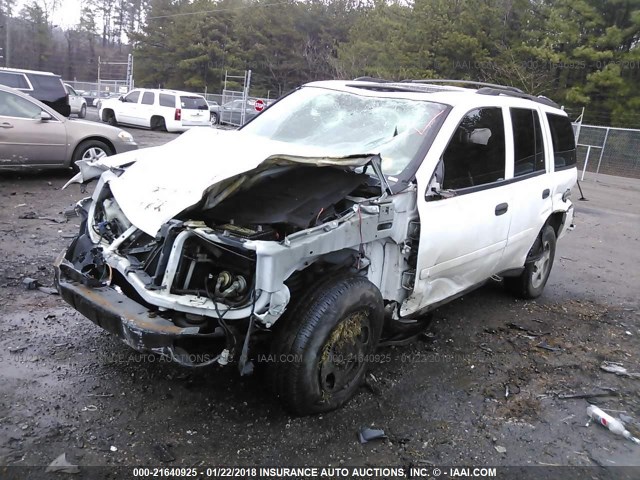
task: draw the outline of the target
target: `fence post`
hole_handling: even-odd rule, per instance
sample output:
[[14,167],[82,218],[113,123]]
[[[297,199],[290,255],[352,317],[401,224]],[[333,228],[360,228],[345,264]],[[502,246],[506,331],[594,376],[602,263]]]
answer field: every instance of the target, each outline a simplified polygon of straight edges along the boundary
[[607,127],[607,129],[602,147],[602,148],[597,167],[596,174],[599,174],[601,163],[605,149],[610,129],[610,127]]
[[590,154],[591,145],[588,145],[587,147],[587,151],[583,168],[582,176],[581,177],[581,181],[584,181],[584,178]]

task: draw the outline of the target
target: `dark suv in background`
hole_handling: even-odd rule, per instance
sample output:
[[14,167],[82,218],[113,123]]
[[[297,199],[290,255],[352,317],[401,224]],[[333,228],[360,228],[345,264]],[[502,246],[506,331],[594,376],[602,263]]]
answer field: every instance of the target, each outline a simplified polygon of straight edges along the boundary
[[33,97],[49,106],[61,114],[67,117],[70,115],[70,108],[68,95],[60,77],[50,72],[45,72],[6,68],[0,68],[0,84],[17,89]]

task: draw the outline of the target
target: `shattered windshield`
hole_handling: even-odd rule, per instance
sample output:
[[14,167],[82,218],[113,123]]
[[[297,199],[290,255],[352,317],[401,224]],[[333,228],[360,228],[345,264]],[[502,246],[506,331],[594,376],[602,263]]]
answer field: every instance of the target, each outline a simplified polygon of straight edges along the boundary
[[436,119],[448,109],[445,105],[428,101],[399,98],[385,98],[360,95],[316,87],[304,87],[279,101],[244,127],[243,131],[275,140],[321,148],[327,156],[344,156],[362,154],[381,154],[384,175],[399,175],[415,157]]

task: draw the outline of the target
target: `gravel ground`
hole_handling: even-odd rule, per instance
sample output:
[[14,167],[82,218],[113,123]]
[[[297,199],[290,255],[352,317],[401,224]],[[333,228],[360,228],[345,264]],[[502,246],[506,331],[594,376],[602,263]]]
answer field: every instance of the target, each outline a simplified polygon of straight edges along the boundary
[[[627,428],[640,435],[640,379],[617,376],[599,369],[603,361],[621,362],[630,372],[640,372],[640,273],[640,181],[602,176],[582,183],[588,202],[577,201],[579,194],[574,192],[577,228],[559,243],[554,269],[544,295],[535,302],[515,301],[496,281],[436,311],[428,332],[413,345],[383,349],[361,392],[342,409],[317,417],[291,418],[270,395],[265,375],[240,378],[234,368],[214,367],[190,370],[134,352],[67,306],[58,296],[23,288],[22,278],[31,277],[50,287],[53,282],[52,262],[79,229],[76,219],[66,220],[63,211],[84,196],[77,185],[61,191],[71,172],[0,174],[0,298],[0,465],[47,465],[62,453],[81,467],[91,465],[419,465],[640,465],[640,447],[596,425],[586,426],[588,401],[634,419]],[[131,129],[142,147],[166,142],[176,135]],[[360,445],[356,431],[366,426],[384,429],[389,439]],[[571,395],[599,395],[588,400]],[[33,211],[37,219],[20,218]]]

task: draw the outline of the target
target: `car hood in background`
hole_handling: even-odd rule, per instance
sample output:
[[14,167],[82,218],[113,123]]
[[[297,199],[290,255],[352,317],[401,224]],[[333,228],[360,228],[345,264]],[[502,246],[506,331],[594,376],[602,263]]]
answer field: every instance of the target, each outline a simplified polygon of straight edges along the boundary
[[[117,178],[110,181],[111,190],[120,207],[131,223],[153,237],[163,224],[184,210],[198,203],[207,194],[207,205],[211,205],[211,199],[226,189],[242,183],[242,179],[235,178],[230,182],[223,182],[262,165],[261,171],[275,164],[292,163],[322,166],[362,166],[368,162],[372,153],[359,153],[347,156],[331,156],[321,149],[276,141],[238,131],[227,131],[203,128],[190,130],[173,141],[162,146],[143,149],[111,157],[81,168],[79,182],[95,178],[97,172],[115,168],[134,162]],[[220,196],[226,196],[231,192],[227,190]]]

